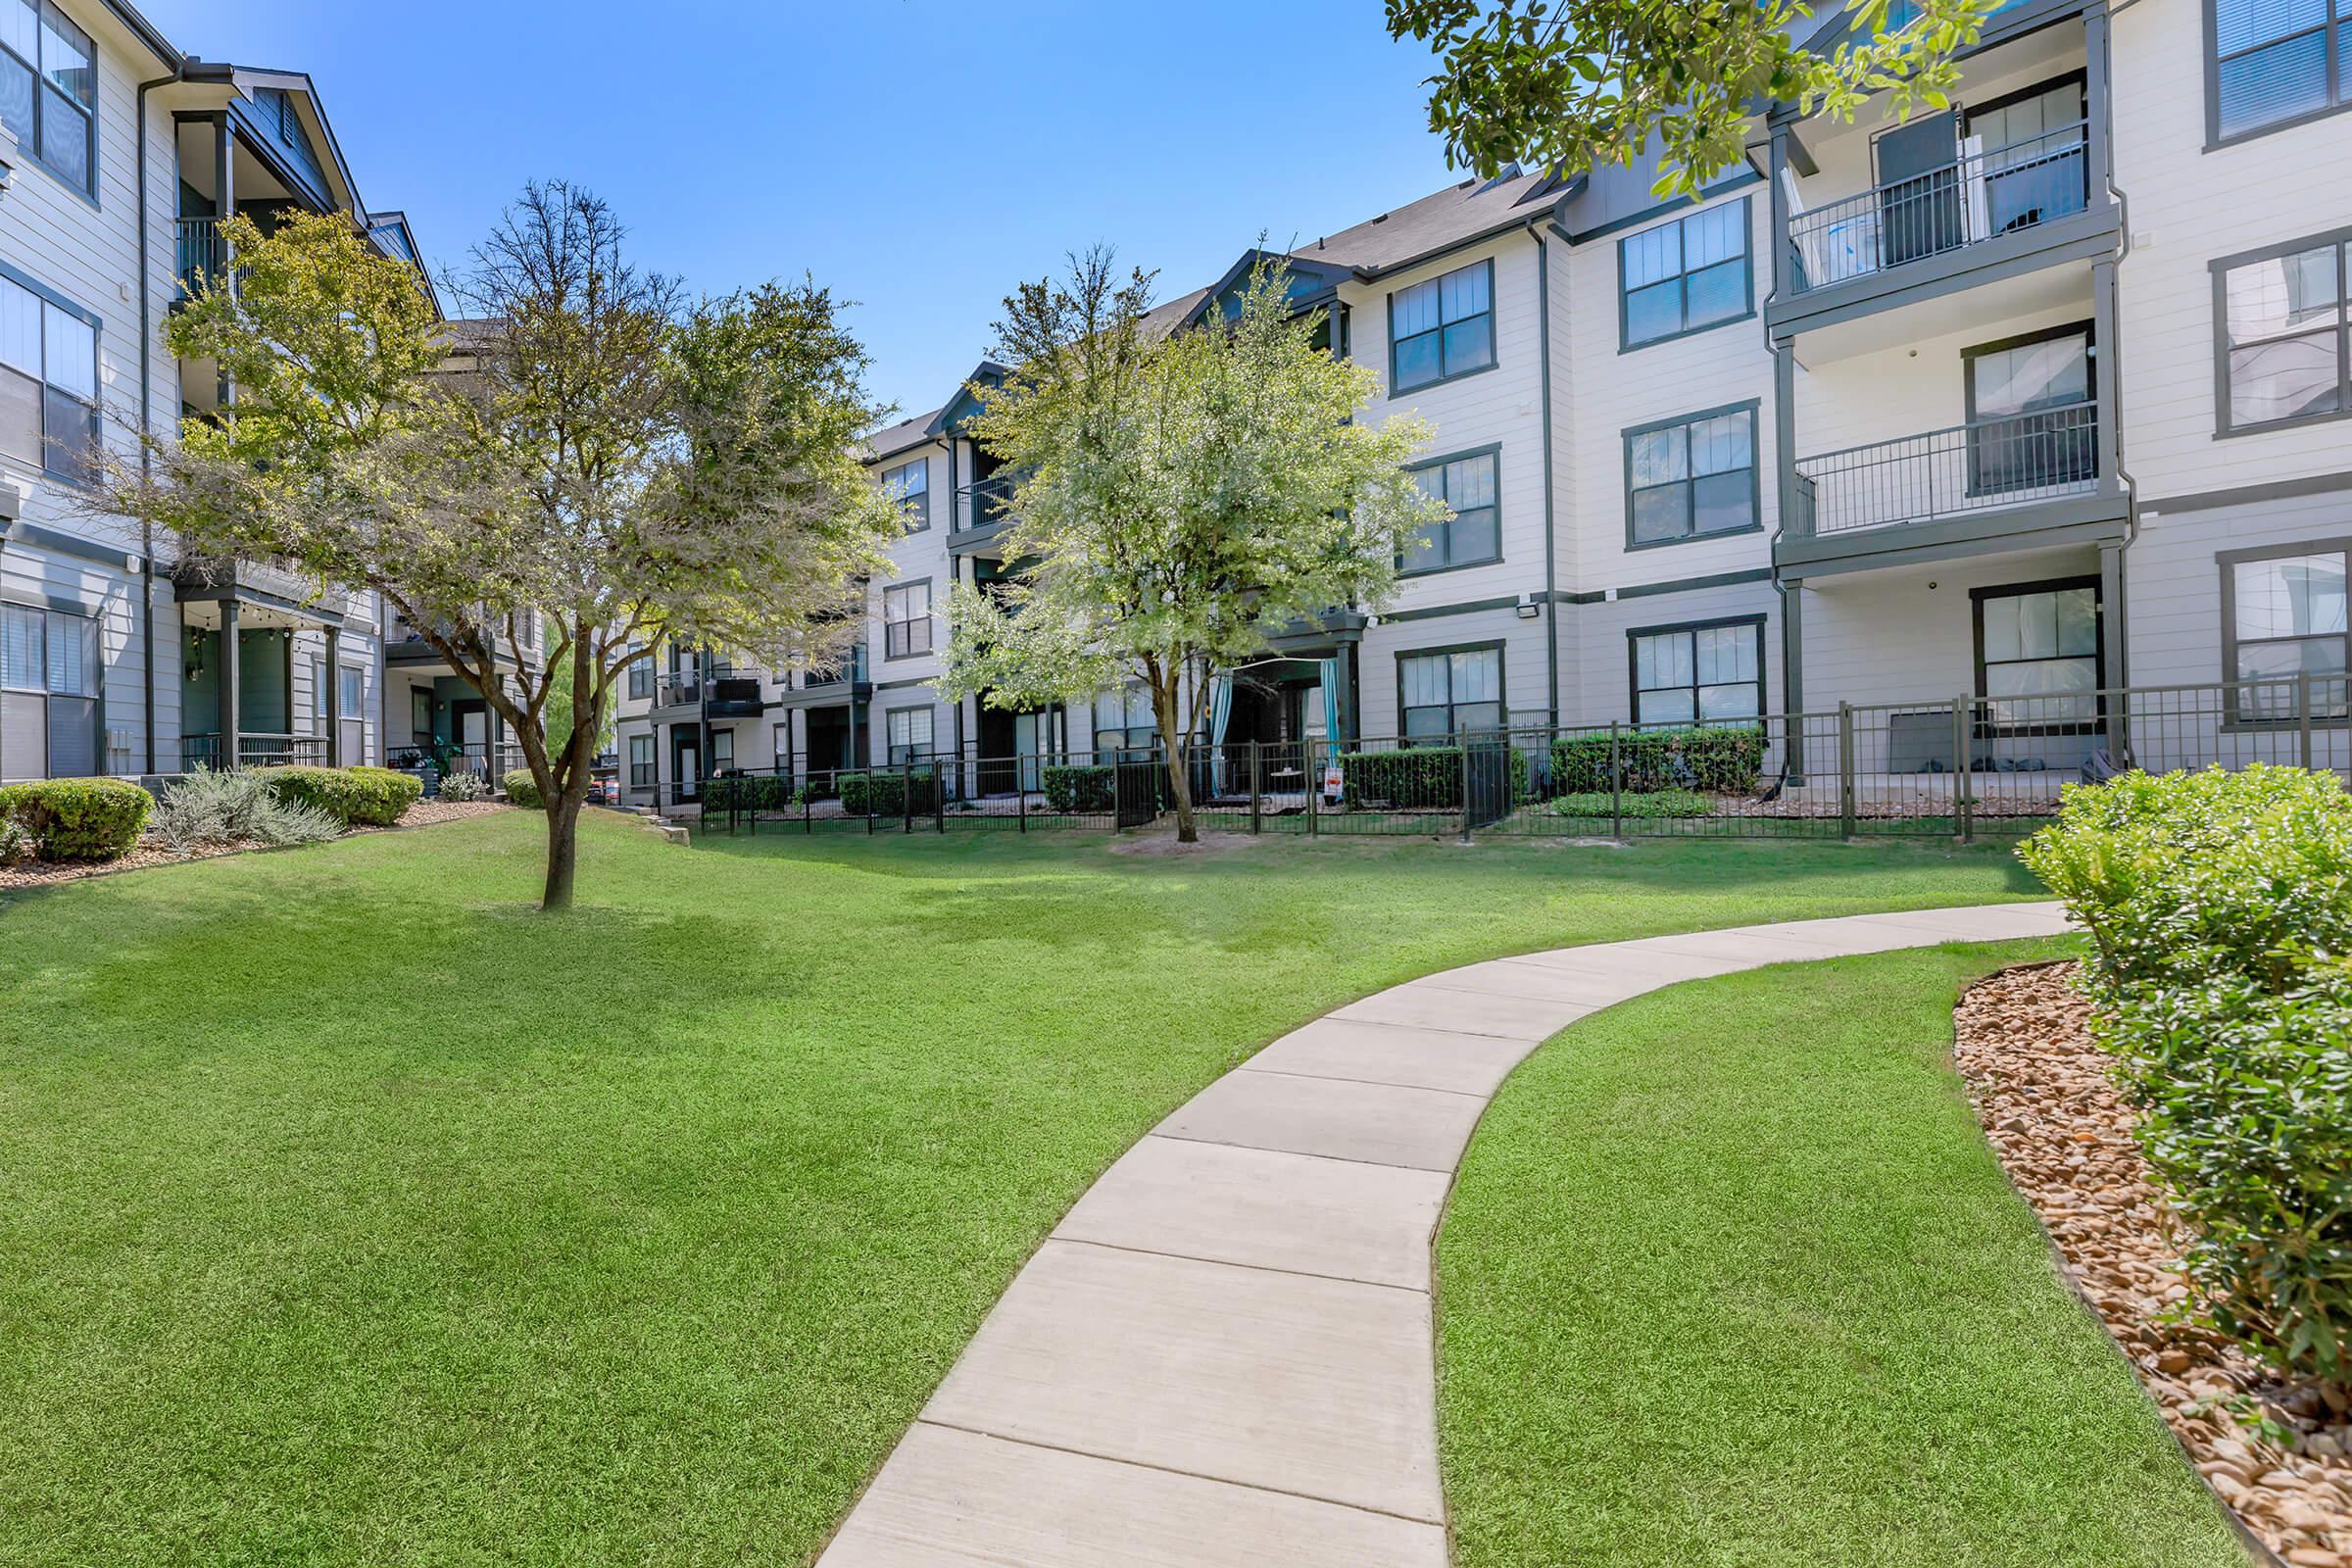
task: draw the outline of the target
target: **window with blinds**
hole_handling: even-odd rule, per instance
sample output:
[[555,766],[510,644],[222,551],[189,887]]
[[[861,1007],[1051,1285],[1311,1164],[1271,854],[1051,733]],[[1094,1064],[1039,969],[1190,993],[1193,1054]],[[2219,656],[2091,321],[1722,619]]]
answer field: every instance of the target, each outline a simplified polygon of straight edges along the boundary
[[92,617],[38,606],[0,605],[0,779],[17,780],[93,775],[103,768],[100,693],[102,674],[98,621]]
[[2344,108],[2352,97],[2352,0],[2208,0],[2212,7],[2213,69],[2209,129],[2214,140],[2228,140]]

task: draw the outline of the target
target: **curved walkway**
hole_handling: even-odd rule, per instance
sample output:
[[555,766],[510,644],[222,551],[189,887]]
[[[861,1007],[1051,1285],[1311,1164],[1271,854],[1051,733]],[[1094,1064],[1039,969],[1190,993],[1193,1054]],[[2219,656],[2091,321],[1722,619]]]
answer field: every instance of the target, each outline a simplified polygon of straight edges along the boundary
[[1666,985],[1778,962],[2062,933],[2056,904],[2017,904],[1795,922],[1593,945],[1485,962],[1416,980],[1348,1005],[1284,1037],[1201,1092],[1104,1172],[1023,1268],[820,1558],[820,1568],[1076,1568],[1280,1563],[1300,1568],[1445,1568],[1447,1550],[1436,1446],[1431,1248],[1445,1198],[1473,1127],[1505,1075],[1537,1045],[1587,1013]]

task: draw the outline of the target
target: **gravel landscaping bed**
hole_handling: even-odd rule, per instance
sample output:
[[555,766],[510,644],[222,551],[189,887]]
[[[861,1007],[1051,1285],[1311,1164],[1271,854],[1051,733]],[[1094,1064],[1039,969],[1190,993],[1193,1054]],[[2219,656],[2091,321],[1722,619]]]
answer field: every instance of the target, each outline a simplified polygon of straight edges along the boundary
[[[211,845],[182,851],[156,837],[145,837],[127,853],[112,860],[92,862],[25,861],[14,866],[0,866],[0,892],[29,890],[95,876],[220,858],[267,847],[254,842]],[[513,809],[507,803],[491,801],[457,803],[420,800],[406,809],[397,826],[408,829]],[[379,827],[353,828],[346,836],[387,831]]]
[[2251,1356],[2189,1319],[2187,1280],[2174,1265],[2180,1222],[2154,1182],[2133,1139],[2132,1117],[2109,1077],[2109,1062],[2089,1040],[2087,1004],[2069,984],[2075,963],[2005,970],[1967,990],[1957,1006],[1955,1061],[1984,1127],[2013,1182],[2038,1213],[2075,1286],[2117,1340],[2200,1473],[2265,1546],[2295,1568],[2352,1568],[2352,1418],[2342,1390],[2289,1385]]

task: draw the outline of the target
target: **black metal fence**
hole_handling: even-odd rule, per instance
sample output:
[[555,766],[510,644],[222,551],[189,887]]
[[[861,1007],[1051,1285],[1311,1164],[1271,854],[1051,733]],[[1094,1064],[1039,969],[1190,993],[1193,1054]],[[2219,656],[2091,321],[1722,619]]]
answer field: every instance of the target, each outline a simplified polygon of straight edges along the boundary
[[[2052,818],[2063,787],[2137,767],[2153,772],[2268,762],[2332,770],[2352,782],[2352,709],[2345,676],[2329,672],[2228,683],[1950,697],[1674,725],[1518,726],[1446,735],[1200,746],[1187,759],[1199,827],[1210,832],[1458,837],[2015,838]],[[1122,831],[1173,821],[1173,776],[1156,750],[1106,755],[919,759],[865,769],[745,769],[660,791],[660,808],[698,813],[706,832]]]

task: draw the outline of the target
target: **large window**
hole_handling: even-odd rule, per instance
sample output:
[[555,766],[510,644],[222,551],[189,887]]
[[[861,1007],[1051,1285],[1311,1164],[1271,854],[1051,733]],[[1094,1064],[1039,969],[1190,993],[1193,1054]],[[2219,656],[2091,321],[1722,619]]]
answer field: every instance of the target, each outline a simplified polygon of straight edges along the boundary
[[2305,419],[2341,417],[2352,412],[2352,313],[2346,299],[2352,288],[2352,229],[2215,263],[2218,339],[2217,395],[2220,429],[2229,432]]
[[1756,616],[1728,621],[1641,629],[1630,632],[1634,721],[1646,725],[1727,721],[1757,718],[1763,711],[1763,617]]
[[887,658],[896,659],[929,652],[933,646],[933,632],[930,609],[930,585],[928,579],[886,588],[883,599]]
[[1749,204],[1746,198],[1700,211],[1619,241],[1621,288],[1621,349],[1629,349],[1741,318],[1753,310],[1748,255]]
[[1158,747],[1159,734],[1149,689],[1138,685],[1122,691],[1099,695],[1095,705],[1095,751],[1100,760],[1124,750],[1149,750]]
[[907,532],[922,531],[931,526],[928,506],[928,458],[918,458],[904,465],[883,470],[882,482],[885,492],[901,503]]
[[889,763],[897,766],[931,756],[934,739],[934,710],[928,707],[888,710],[886,714],[886,740]]
[[1988,722],[2001,730],[2074,728],[2096,720],[2096,693],[2103,684],[2097,581],[2093,579],[2072,579],[1973,590],[1981,695],[1988,699]]
[[1679,542],[1707,535],[1742,532],[1759,528],[1759,485],[1755,456],[1755,404],[1626,431],[1628,542],[1636,547]]
[[1492,368],[1495,362],[1493,303],[1494,264],[1482,262],[1390,295],[1391,395]]
[[2209,40],[2213,61],[2208,109],[2208,138],[2218,143],[2352,105],[2352,0],[2209,0]]
[[72,186],[94,196],[96,189],[95,57],[91,39],[61,11],[54,0],[0,0],[0,118],[15,134],[20,148]]
[[2226,687],[2226,710],[2230,719],[2250,722],[2279,721],[2296,717],[2301,698],[2300,677],[2309,676],[2313,712],[2339,719],[2346,710],[2344,675],[2347,669],[2347,550],[2343,541],[2332,541],[2228,554],[2222,557],[2226,679],[2248,684]]
[[1399,565],[1406,572],[1433,571],[1500,560],[1496,492],[1498,456],[1493,451],[1426,464],[1413,469],[1416,482],[1424,492],[1446,501],[1455,514],[1449,521],[1433,525],[1422,542],[1409,548]]
[[2081,322],[1965,349],[1969,494],[1987,495],[2082,487],[2097,476],[2097,410],[2093,401],[2091,326]]
[[73,482],[85,483],[92,479],[100,417],[97,391],[97,320],[43,296],[10,278],[0,277],[0,454]]
[[627,693],[631,700],[645,700],[652,698],[655,681],[655,663],[651,652],[640,651],[631,658],[627,667]]
[[655,738],[649,733],[632,735],[628,738],[629,785],[634,790],[650,790],[656,786]]
[[13,780],[92,775],[103,765],[99,743],[99,685],[101,677],[99,623],[94,617],[33,606],[0,604],[0,777]]
[[1468,731],[1494,731],[1502,728],[1504,711],[1500,647],[1491,646],[1409,655],[1398,659],[1401,721],[1406,738],[1438,738]]

